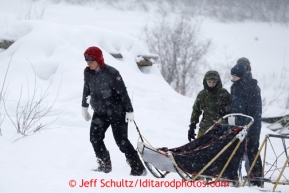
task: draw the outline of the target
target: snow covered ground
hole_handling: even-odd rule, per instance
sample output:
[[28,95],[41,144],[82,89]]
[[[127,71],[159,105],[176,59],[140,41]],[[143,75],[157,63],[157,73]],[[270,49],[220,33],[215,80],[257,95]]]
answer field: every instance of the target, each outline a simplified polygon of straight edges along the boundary
[[[44,104],[51,104],[56,97],[54,109],[64,107],[63,116],[56,121],[51,129],[43,130],[29,137],[18,139],[22,137],[16,133],[16,129],[7,116],[1,126],[2,132],[0,139],[0,192],[8,193],[61,192],[104,192],[116,191],[120,192],[175,191],[174,182],[180,182],[181,178],[176,174],[170,174],[164,179],[156,179],[150,174],[144,177],[135,177],[129,176],[129,167],[125,161],[125,157],[118,149],[109,129],[106,134],[105,142],[111,153],[113,171],[108,174],[99,173],[91,171],[96,165],[94,154],[89,139],[89,122],[85,122],[81,115],[81,101],[83,81],[83,70],[86,64],[83,58],[83,53],[87,47],[94,45],[103,49],[105,62],[119,70],[124,80],[133,103],[136,122],[141,132],[148,141],[156,147],[176,147],[187,143],[187,133],[192,106],[196,95],[201,89],[198,85],[191,98],[182,96],[177,93],[165,82],[156,66],[151,67],[146,73],[141,72],[135,62],[136,56],[140,54],[148,54],[145,44],[137,39],[143,23],[154,15],[150,12],[144,13],[136,11],[123,11],[112,9],[101,3],[84,6],[71,5],[63,3],[55,4],[47,3],[44,15],[42,20],[19,21],[16,17],[20,15],[19,9],[24,6],[27,1],[14,0],[8,1],[1,0],[0,5],[0,39],[8,39],[17,40],[9,49],[0,51],[0,85],[2,86],[6,70],[10,61],[10,66],[5,85],[6,107],[12,116],[22,89],[22,102],[33,94],[35,75],[36,79],[37,96],[42,94],[48,87],[48,95]],[[254,23],[221,23],[205,18],[203,25],[203,36],[213,40],[213,48],[208,60],[212,69],[219,69],[219,63],[225,63],[225,57],[229,58],[232,67],[239,57],[246,56],[251,60],[253,71],[253,76],[259,80],[264,104],[264,111],[263,116],[276,116],[289,114],[289,110],[284,108],[285,100],[288,95],[287,87],[289,68],[289,28],[276,24]],[[254,187],[233,188],[229,187],[218,188],[208,187],[180,187],[177,191],[181,192],[194,191],[210,193],[221,189],[222,192],[259,192],[258,188]],[[138,134],[133,123],[129,123],[129,140],[136,146],[138,139]],[[275,160],[275,153],[268,146],[266,170]],[[132,187],[108,187],[112,181],[116,182],[127,181],[127,186],[132,182],[136,186]],[[281,141],[272,140],[277,156],[283,148]],[[266,128],[267,124],[263,123],[260,143],[268,133],[275,133]],[[120,52],[123,56],[122,60],[111,57],[110,52]],[[282,192],[288,192],[288,186],[279,185],[276,189]],[[165,184],[161,187],[152,187],[153,180]],[[278,176],[279,172],[275,171],[269,174],[273,180]],[[273,185],[265,182],[265,190],[272,190]],[[76,180],[77,186],[69,187],[70,180]],[[285,159],[284,153],[280,159],[279,168],[284,163]],[[88,187],[79,187],[83,181],[89,181]],[[41,8],[43,1],[37,1],[32,4]],[[288,179],[289,174],[288,167],[283,175]],[[52,114],[44,120],[49,121],[56,115]],[[228,90],[232,83],[228,82],[224,85]],[[1,115],[6,112],[2,106]],[[32,65],[35,71],[34,76]]]

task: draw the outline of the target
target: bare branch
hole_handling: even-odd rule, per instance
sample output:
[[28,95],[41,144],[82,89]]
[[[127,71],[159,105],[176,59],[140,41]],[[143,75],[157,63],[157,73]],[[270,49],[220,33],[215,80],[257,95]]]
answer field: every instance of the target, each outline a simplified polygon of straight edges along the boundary
[[[37,89],[36,73],[32,64],[28,59],[30,63],[33,70],[34,76],[34,87],[32,92],[30,94],[30,89],[27,85],[27,92],[28,94],[27,99],[23,99],[22,95],[23,93],[23,85],[20,91],[18,100],[16,102],[15,112],[15,116],[12,117],[8,111],[4,102],[4,106],[5,110],[8,117],[16,129],[18,134],[23,136],[15,140],[16,141],[23,137],[32,135],[42,130],[50,127],[57,120],[62,117],[62,114],[65,107],[63,106],[57,109],[54,109],[54,106],[58,97],[61,85],[62,79],[59,85],[56,95],[52,103],[48,102],[47,98],[49,94],[49,90],[51,86],[53,78],[50,80],[49,84],[42,94],[41,89]],[[44,121],[49,115],[53,115],[54,117],[53,119],[48,121]],[[28,77],[27,79],[27,84],[29,85]]]
[[6,70],[3,82],[1,89],[0,96],[0,137],[2,134],[2,124],[5,118],[5,115],[2,115],[1,110],[5,103],[4,96],[5,96],[5,92],[4,90],[7,77],[8,73],[11,63],[14,53],[12,53],[11,57]]
[[208,50],[212,41],[206,40],[199,41],[201,22],[199,21],[193,24],[190,18],[189,18],[184,15],[179,16],[173,20],[166,18],[163,13],[162,17],[157,17],[152,26],[146,25],[143,30],[147,44],[151,52],[155,53],[159,56],[160,68],[161,73],[166,81],[179,93],[185,95],[191,91],[193,83],[195,80],[201,66],[205,65],[204,57]]

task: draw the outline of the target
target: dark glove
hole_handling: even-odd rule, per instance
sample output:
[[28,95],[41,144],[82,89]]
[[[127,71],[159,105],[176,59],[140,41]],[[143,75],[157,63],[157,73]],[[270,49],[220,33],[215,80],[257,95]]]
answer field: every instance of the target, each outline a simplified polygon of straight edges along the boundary
[[230,114],[230,110],[229,107],[225,106],[227,107],[223,107],[219,112],[219,114],[222,118],[223,117],[228,114]]
[[192,124],[191,123],[189,127],[191,128],[188,130],[188,140],[191,141],[193,139],[195,139],[195,135],[197,135],[195,133],[196,125]]

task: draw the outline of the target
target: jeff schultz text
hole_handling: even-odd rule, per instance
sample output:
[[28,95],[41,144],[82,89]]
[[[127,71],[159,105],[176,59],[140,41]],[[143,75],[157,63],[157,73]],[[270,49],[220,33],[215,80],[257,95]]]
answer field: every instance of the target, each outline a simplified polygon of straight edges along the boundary
[[[82,179],[81,184],[78,185],[78,187],[83,188],[95,187],[102,188],[133,188],[137,187],[144,188],[182,188],[186,188],[217,187],[228,187],[230,186],[229,182],[226,181],[210,182],[198,180],[187,181],[181,180],[161,180],[143,179],[129,180],[123,179],[119,180],[107,179],[94,179],[86,180]],[[76,186],[72,186],[70,187],[74,187]]]

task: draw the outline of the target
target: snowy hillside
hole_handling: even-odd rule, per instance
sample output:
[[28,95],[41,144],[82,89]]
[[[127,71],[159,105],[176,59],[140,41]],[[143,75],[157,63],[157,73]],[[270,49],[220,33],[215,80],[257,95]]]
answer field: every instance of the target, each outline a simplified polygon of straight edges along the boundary
[[[111,153],[113,171],[109,174],[99,173],[92,171],[96,166],[95,157],[89,138],[89,122],[85,122],[81,115],[81,101],[83,85],[83,69],[87,66],[82,55],[86,48],[93,45],[100,47],[103,51],[105,62],[119,70],[127,87],[135,112],[136,123],[144,136],[154,147],[176,147],[187,143],[187,133],[192,107],[196,94],[201,88],[198,84],[191,98],[182,96],[175,92],[164,80],[160,74],[157,65],[150,67],[145,73],[140,70],[136,64],[137,55],[150,54],[144,43],[136,38],[142,23],[153,15],[143,15],[137,12],[124,12],[112,9],[108,9],[100,4],[97,10],[88,6],[81,7],[62,3],[47,6],[43,20],[15,21],[13,14],[15,10],[12,4],[20,0],[13,0],[9,2],[0,1],[1,17],[0,38],[17,41],[6,50],[0,50],[0,85],[2,86],[7,68],[10,60],[10,66],[5,84],[5,106],[10,115],[15,119],[15,108],[22,92],[21,102],[32,96],[36,76],[36,96],[40,96],[47,89],[48,96],[45,100],[45,104],[50,105],[56,99],[53,110],[64,108],[61,118],[57,119],[50,129],[42,130],[34,135],[24,138],[17,134],[14,126],[6,115],[1,127],[0,146],[0,192],[6,193],[63,192],[108,192],[112,191],[125,192],[135,192],[162,191],[175,192],[176,188],[170,186],[157,188],[140,186],[140,181],[156,181],[169,183],[174,180],[182,181],[178,174],[170,174],[164,179],[156,179],[149,173],[144,177],[135,177],[129,176],[130,169],[114,141],[111,130],[107,131],[105,141],[107,147]],[[273,86],[288,80],[288,72],[283,68],[289,69],[289,29],[283,26],[253,23],[225,24],[208,20],[204,22],[204,36],[212,38],[215,47],[208,59],[211,64],[211,68],[220,69],[217,65],[225,61],[223,53],[224,47],[233,59],[243,56],[249,57],[252,62],[253,76],[257,78],[262,91],[262,98],[268,101],[263,110],[265,116],[273,116],[289,114],[289,110],[282,107],[282,97],[288,97],[288,91],[280,90]],[[134,187],[101,187],[101,181],[106,182],[127,180],[138,184]],[[224,192],[259,192],[258,187],[245,187],[239,188],[225,187],[220,189]],[[129,138],[132,144],[136,147],[138,136],[134,123],[129,123]],[[83,181],[89,181],[97,178],[96,187],[79,187]],[[267,163],[273,163],[275,159],[275,153],[268,147]],[[214,192],[219,189],[208,187],[197,188],[197,192]],[[261,143],[267,133],[275,133],[266,128],[267,124],[263,124],[261,138]],[[282,145],[277,139],[271,142],[281,151]],[[109,53],[121,53],[123,58],[118,60]],[[187,187],[177,189],[178,192],[187,192],[194,189]],[[288,187],[279,185],[277,189],[288,193]],[[51,121],[57,113],[52,113],[43,121]],[[75,180],[78,185],[74,188],[69,186],[70,180]],[[273,185],[265,183],[265,190],[272,190]],[[283,174],[288,178],[289,174],[288,167]],[[271,174],[273,179],[277,178],[278,172]],[[226,82],[225,87],[229,89],[231,82]],[[280,159],[280,164],[284,164],[285,156]],[[5,112],[4,107],[0,108],[2,116]]]

